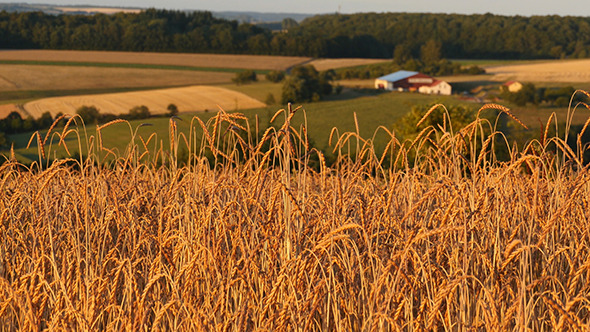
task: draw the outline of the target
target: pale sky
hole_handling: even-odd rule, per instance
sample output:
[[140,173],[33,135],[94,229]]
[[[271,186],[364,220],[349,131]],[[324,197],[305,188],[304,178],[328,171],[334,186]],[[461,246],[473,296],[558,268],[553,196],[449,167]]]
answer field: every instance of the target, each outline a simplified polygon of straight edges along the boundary
[[166,9],[184,9],[218,11],[248,11],[278,13],[304,13],[308,14],[327,13],[335,13],[340,7],[340,12],[345,13],[368,12],[406,12],[480,14],[489,12],[494,14],[531,16],[532,15],[557,15],[590,16],[590,0],[561,0],[555,1],[533,0],[437,0],[288,0],[202,0],[195,1],[185,0],[129,0],[125,1],[117,0],[34,0],[8,1],[0,0],[0,2],[13,2],[46,3],[62,5],[92,5],[138,7],[144,8],[151,7]]

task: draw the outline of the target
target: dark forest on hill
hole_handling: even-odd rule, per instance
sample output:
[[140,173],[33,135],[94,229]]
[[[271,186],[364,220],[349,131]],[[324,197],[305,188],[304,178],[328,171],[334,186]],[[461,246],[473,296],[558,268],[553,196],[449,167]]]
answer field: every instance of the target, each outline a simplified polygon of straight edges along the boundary
[[400,57],[418,57],[422,46],[432,39],[441,44],[442,58],[487,58],[510,59],[563,58],[584,58],[590,56],[590,17],[532,16],[467,15],[451,14],[369,13],[345,15],[340,14],[320,15],[309,18],[285,31],[279,33],[251,24],[216,18],[209,12],[186,12],[150,9],[137,14],[54,15],[37,12],[10,13],[5,11],[0,12],[0,47],[16,49],[57,49],[180,52],[283,55],[337,58],[342,57],[391,58],[396,54]]

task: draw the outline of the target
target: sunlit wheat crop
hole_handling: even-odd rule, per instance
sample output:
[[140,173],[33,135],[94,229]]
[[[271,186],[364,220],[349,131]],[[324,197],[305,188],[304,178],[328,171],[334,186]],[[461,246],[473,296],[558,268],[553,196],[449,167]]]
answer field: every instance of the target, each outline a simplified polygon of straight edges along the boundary
[[[27,167],[10,160],[0,168],[0,329],[5,331],[28,330],[262,330],[411,331],[586,330],[590,329],[590,174],[583,153],[587,147],[569,148],[564,137],[542,137],[520,148],[507,143],[491,122],[479,117],[465,128],[453,130],[447,117],[441,126],[425,128],[414,141],[400,141],[394,132],[381,128],[391,139],[384,151],[374,149],[370,140],[353,133],[333,133],[331,140],[337,160],[329,165],[321,152],[310,148],[305,127],[291,127],[292,117],[305,111],[288,109],[277,112],[272,127],[263,131],[240,114],[220,112],[205,124],[195,117],[188,135],[179,133],[172,118],[169,138],[134,137],[125,153],[115,156],[104,147],[100,136],[87,139],[76,117],[64,128],[53,128],[47,140],[39,135],[31,142],[40,142],[39,162]],[[74,135],[89,153],[79,158],[48,162],[44,155],[65,136]],[[508,151],[509,161],[500,161],[494,152],[502,144]],[[485,105],[480,113],[496,110],[517,117],[498,105]],[[100,126],[118,126],[127,126],[126,120]],[[575,112],[588,111],[583,104]]]

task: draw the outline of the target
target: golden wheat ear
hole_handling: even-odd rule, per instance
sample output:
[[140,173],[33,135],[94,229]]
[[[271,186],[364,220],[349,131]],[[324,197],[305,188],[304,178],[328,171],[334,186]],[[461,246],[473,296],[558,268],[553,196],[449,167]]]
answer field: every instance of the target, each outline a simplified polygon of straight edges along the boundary
[[13,162],[17,161],[16,160],[16,157],[14,151],[14,142],[12,142],[11,145],[10,152],[10,156],[9,160]]

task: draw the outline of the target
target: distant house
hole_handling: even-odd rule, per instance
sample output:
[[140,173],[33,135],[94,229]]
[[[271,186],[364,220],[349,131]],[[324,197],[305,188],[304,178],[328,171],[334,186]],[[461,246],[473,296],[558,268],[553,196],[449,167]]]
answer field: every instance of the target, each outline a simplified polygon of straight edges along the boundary
[[421,93],[428,94],[430,94],[451,95],[452,91],[452,88],[450,84],[444,81],[436,80],[431,84],[429,85],[424,85],[420,87],[418,91]]
[[422,93],[451,94],[451,86],[446,82],[438,80],[430,76],[418,72],[401,70],[391,74],[380,77],[375,80],[375,89],[406,91],[418,91]]
[[505,86],[507,90],[514,93],[521,90],[523,86],[522,83],[521,83],[517,81],[509,81],[503,84],[503,86]]

